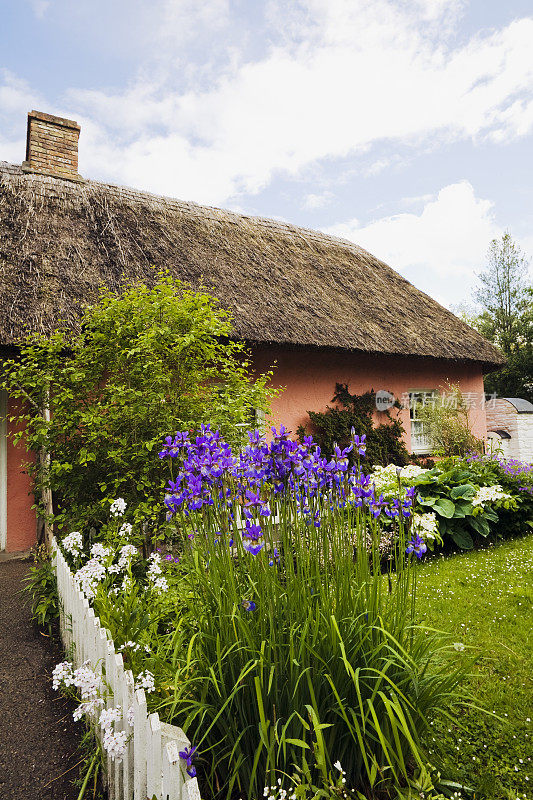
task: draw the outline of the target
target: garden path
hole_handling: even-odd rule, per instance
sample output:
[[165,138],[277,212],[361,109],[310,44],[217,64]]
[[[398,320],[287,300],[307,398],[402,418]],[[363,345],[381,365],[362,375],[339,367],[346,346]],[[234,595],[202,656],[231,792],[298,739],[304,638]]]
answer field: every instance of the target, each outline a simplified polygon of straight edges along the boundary
[[79,795],[72,782],[78,774],[78,768],[71,769],[80,759],[78,748],[81,726],[73,723],[70,703],[52,691],[51,673],[54,666],[62,657],[58,645],[40,632],[31,620],[31,612],[26,600],[20,594],[29,566],[27,561],[7,561],[0,564],[0,799],[5,800],[72,800]]

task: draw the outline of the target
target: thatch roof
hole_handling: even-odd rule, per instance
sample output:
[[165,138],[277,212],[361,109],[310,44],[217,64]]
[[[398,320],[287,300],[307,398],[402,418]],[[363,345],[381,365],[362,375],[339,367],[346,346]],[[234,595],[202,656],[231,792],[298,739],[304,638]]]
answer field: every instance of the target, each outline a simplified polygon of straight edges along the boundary
[[503,362],[500,353],[480,335],[367,251],[349,242],[278,221],[252,217],[92,181],[81,183],[22,172],[20,167],[0,162],[0,344],[16,343],[28,329],[50,331],[61,318],[75,329],[82,305],[96,298],[101,285],[114,289],[133,279],[154,282],[156,268],[165,268],[194,287],[205,286],[234,314],[236,335],[251,342],[283,344],[483,362],[487,370]]

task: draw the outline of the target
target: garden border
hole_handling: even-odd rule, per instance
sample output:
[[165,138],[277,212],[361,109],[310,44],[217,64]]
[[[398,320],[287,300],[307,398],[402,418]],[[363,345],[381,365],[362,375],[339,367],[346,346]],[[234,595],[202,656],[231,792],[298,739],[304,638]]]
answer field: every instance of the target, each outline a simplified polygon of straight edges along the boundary
[[[148,715],[144,689],[135,690],[133,673],[125,668],[122,653],[117,653],[110,632],[102,626],[86,598],[75,582],[74,577],[54,538],[52,540],[52,557],[57,579],[60,610],[60,632],[65,649],[72,657],[77,667],[88,661],[97,674],[104,675],[111,694],[106,701],[107,708],[121,707],[126,721],[128,709],[134,708],[133,734],[120,761],[107,759],[105,775],[110,800],[153,800],[200,800],[200,792],[196,778],[189,778],[186,773],[186,764],[179,756],[179,751],[191,745],[181,728],[160,721],[158,713]],[[116,730],[122,729],[126,722],[116,723]]]

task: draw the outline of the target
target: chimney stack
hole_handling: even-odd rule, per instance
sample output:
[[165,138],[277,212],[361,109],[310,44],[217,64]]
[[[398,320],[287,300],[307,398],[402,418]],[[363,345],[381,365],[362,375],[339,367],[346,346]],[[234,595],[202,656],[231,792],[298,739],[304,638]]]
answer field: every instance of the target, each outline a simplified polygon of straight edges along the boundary
[[36,111],[28,112],[26,158],[21,167],[24,171],[77,181],[84,181],[78,173],[78,140],[80,132],[80,127],[77,122]]

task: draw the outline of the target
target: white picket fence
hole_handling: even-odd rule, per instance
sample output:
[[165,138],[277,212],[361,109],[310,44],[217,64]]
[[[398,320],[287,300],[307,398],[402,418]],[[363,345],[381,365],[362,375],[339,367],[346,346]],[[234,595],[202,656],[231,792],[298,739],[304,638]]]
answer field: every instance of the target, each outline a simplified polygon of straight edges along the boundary
[[88,660],[94,670],[101,674],[110,691],[106,703],[107,707],[122,707],[124,722],[114,724],[117,731],[124,725],[131,732],[126,720],[128,709],[134,708],[133,733],[128,742],[126,752],[120,761],[107,760],[106,781],[110,800],[201,800],[197,779],[187,776],[185,763],[179,756],[179,751],[191,745],[181,728],[160,721],[158,713],[148,714],[144,689],[135,690],[133,673],[125,668],[122,653],[117,653],[109,631],[102,627],[87,599],[75,584],[73,575],[54,539],[53,552],[60,603],[60,630],[65,649],[72,652],[76,667]]

